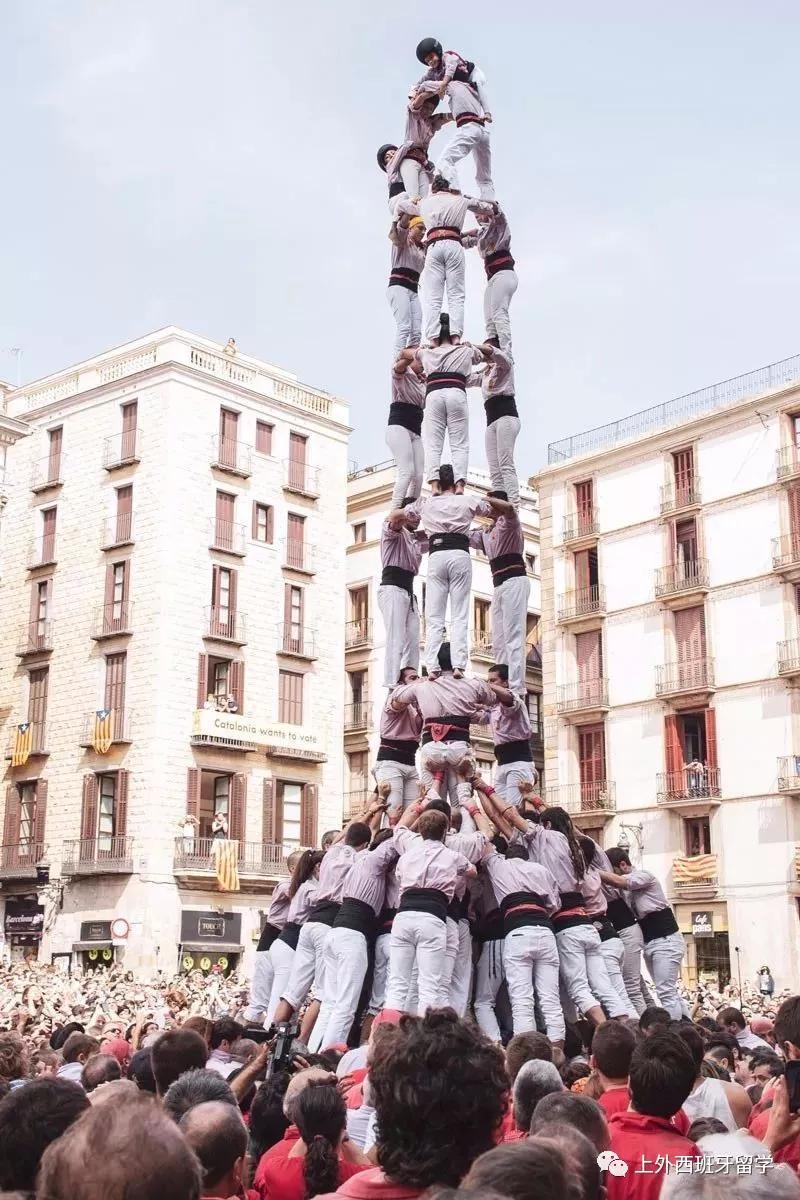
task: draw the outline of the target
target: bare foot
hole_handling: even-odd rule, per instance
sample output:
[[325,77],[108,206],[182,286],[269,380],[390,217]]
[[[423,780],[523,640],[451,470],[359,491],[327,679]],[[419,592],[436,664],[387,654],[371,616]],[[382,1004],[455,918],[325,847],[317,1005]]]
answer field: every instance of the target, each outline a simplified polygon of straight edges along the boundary
[[454,678],[458,679],[462,679],[464,676],[464,671],[459,668],[454,668],[452,673],[453,673]]

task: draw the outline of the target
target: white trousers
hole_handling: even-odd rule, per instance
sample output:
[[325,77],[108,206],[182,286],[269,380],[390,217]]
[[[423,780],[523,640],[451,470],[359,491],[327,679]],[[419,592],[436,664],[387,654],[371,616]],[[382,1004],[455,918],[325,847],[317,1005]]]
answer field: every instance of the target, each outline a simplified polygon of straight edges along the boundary
[[387,290],[388,299],[396,324],[396,335],[394,345],[395,355],[407,347],[417,347],[420,343],[422,320],[422,312],[420,300],[417,292],[398,284],[390,284]]
[[492,201],[496,198],[491,173],[491,144],[488,129],[484,126],[475,122],[470,122],[456,129],[455,135],[447,145],[436,165],[436,173],[442,175],[450,182],[458,185],[457,163],[469,154],[473,156],[479,195],[482,200]]
[[422,431],[424,454],[424,476],[427,481],[438,480],[446,432],[448,434],[451,460],[456,481],[467,478],[469,458],[469,416],[466,392],[458,388],[443,388],[432,392],[427,396]]
[[425,662],[428,672],[439,671],[438,654],[444,638],[448,597],[450,602],[450,649],[453,668],[465,671],[468,663],[468,635],[472,566],[470,552],[458,549],[436,551],[429,555],[426,589],[425,613],[426,629]]
[[[435,773],[444,768],[444,782],[441,795],[448,800],[453,808],[458,804],[458,787],[461,782],[456,773],[457,767],[471,752],[470,744],[462,741],[438,742],[431,741],[421,746],[419,762],[420,768],[420,781],[426,792],[433,785]],[[469,815],[462,810],[462,832],[471,832],[463,820]]]
[[407,1011],[407,1003],[413,967],[417,967],[418,988],[417,1015],[424,1015],[428,1008],[445,1006],[448,1001],[446,982],[446,955],[447,933],[446,923],[429,913],[413,911],[402,911],[395,916],[391,934],[389,972],[386,1000],[386,1008]]
[[506,414],[486,426],[485,437],[485,451],[493,488],[506,491],[509,501],[516,506],[519,502],[519,485],[514,456],[515,445],[521,426],[520,418]]
[[339,927],[331,930],[325,949],[324,993],[319,1015],[314,1030],[315,1048],[309,1041],[309,1050],[346,1043],[357,1009],[369,963],[367,940],[361,932],[349,928]]
[[526,628],[530,583],[526,575],[509,578],[493,589],[491,604],[492,650],[495,662],[508,665],[509,676],[508,687],[515,695],[524,695],[526,672]]
[[413,802],[417,799],[418,793],[419,777],[416,766],[389,760],[378,760],[373,767],[373,775],[377,785],[388,781],[391,789],[387,800],[389,816],[399,815]]
[[423,279],[424,285],[424,310],[425,338],[429,341],[439,336],[443,299],[446,288],[451,335],[462,335],[464,326],[465,286],[465,252],[461,242],[454,239],[446,238],[433,241],[427,248]]
[[600,937],[593,925],[576,925],[555,934],[560,961],[561,979],[568,997],[579,1013],[584,1014],[591,1008],[601,1005],[610,1017],[627,1016],[627,1005],[623,1005],[611,983],[600,948]]
[[378,589],[378,606],[382,616],[385,630],[384,673],[384,687],[397,687],[401,669],[405,667],[417,668],[419,661],[419,613],[413,596],[404,589],[393,584],[381,584]]
[[265,1018],[265,1025],[270,1024],[275,1010],[279,1002],[288,986],[295,954],[295,950],[285,942],[277,939],[273,944],[269,952],[273,969],[273,980],[268,1007]]
[[391,509],[397,509],[406,497],[418,498],[422,488],[424,464],[424,450],[421,436],[399,425],[388,425],[386,432],[386,443],[396,463],[395,483],[391,501]]
[[621,939],[617,937],[601,941],[601,953],[603,957],[610,982],[621,1002],[626,1007],[626,1015],[635,1019],[638,1014],[627,993],[623,975],[623,966],[625,950]]
[[626,992],[636,1012],[640,1016],[648,1005],[647,999],[643,993],[641,973],[642,967],[642,952],[644,943],[640,926],[637,923],[618,932],[624,948],[624,956],[622,966],[622,971]]
[[385,1006],[390,954],[391,933],[383,933],[378,936],[375,944],[372,988],[367,1011],[368,1015],[376,1016]]
[[484,295],[484,313],[486,333],[487,338],[497,336],[502,351],[507,352],[511,350],[512,343],[509,310],[511,300],[518,287],[518,280],[515,270],[499,270],[488,280]]
[[683,936],[679,931],[667,936],[654,939],[644,943],[644,957],[655,987],[660,1005],[666,1009],[674,1020],[679,1020],[684,1014],[684,1007],[677,989],[677,985],[686,948]]
[[430,188],[430,174],[417,159],[406,157],[401,162],[399,170],[408,198],[414,200],[428,195]]
[[[459,1017],[464,1017],[468,1009],[472,986],[472,938],[468,920],[460,920],[456,927],[456,949],[449,990],[449,1003],[455,1010]],[[448,920],[448,925],[456,923]]]
[[506,805],[514,805],[516,809],[520,807],[521,799],[519,792],[519,783],[528,782],[535,785],[538,778],[538,773],[533,763],[525,760],[497,765],[495,775],[495,790]]
[[297,1011],[308,996],[312,983],[316,983],[316,991],[318,995],[324,994],[324,978],[323,967],[325,946],[331,931],[331,926],[318,921],[308,921],[301,927],[288,984],[281,996]]
[[552,930],[543,926],[524,926],[507,934],[504,940],[503,961],[512,1009],[514,1034],[535,1030],[535,999],[537,999],[546,1025],[547,1036],[553,1041],[563,1041],[565,1034],[565,1024],[559,994],[559,953]]
[[484,943],[476,966],[475,979],[474,1014],[481,1031],[492,1040],[499,1043],[502,1037],[495,1011],[496,999],[504,978],[503,939],[494,939]]
[[247,1022],[252,1023],[263,1020],[268,1012],[270,999],[275,973],[270,949],[264,951],[256,952],[253,974],[250,990],[249,1003],[243,1014],[243,1019]]

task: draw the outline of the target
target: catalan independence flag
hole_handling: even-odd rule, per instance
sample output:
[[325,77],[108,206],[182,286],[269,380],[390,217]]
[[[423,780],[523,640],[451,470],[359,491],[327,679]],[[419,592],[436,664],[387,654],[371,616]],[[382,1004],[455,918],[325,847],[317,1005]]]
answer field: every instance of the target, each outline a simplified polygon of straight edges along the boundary
[[711,877],[716,877],[717,869],[716,854],[705,854],[686,858],[675,858],[673,866],[673,878],[675,882],[690,883],[704,880]]
[[25,765],[29,758],[33,744],[33,727],[31,722],[25,722],[18,725],[16,729],[11,762],[13,768]]
[[212,846],[212,852],[214,856],[217,882],[221,891],[230,892],[238,892],[240,888],[238,872],[238,858],[239,844],[237,840],[214,839]]
[[113,737],[113,711],[109,709],[102,709],[95,712],[92,740],[92,748],[99,754],[103,755],[107,754],[111,746]]

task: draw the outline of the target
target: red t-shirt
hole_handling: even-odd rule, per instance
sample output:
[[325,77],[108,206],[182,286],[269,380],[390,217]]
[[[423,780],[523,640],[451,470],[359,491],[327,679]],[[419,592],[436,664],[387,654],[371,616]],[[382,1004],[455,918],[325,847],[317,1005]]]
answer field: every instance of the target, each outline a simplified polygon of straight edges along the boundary
[[[271,1200],[304,1200],[306,1190],[304,1173],[305,1159],[301,1154],[293,1157],[274,1157],[264,1164],[264,1170],[261,1177],[260,1195]],[[368,1167],[339,1160],[339,1186],[345,1183],[354,1175],[364,1172]]]
[[[800,1138],[796,1138],[781,1147],[772,1155],[775,1162],[789,1164],[795,1172],[800,1171]],[[766,1109],[760,1113],[750,1122],[748,1132],[760,1141],[764,1139],[769,1122],[770,1110]]]
[[[628,1110],[630,1102],[630,1093],[627,1085],[608,1089],[599,1097],[599,1103],[604,1110],[608,1121],[614,1115]],[[671,1119],[670,1123],[682,1135],[688,1134],[691,1123],[685,1111],[681,1108]]]
[[284,1134],[283,1139],[266,1150],[259,1161],[253,1179],[253,1187],[262,1200],[268,1200],[263,1177],[269,1163],[278,1160],[283,1160],[287,1158],[289,1153],[299,1139],[299,1131],[296,1125],[289,1125]]
[[608,1172],[605,1178],[608,1200],[657,1200],[667,1174],[662,1161],[659,1169],[656,1159],[668,1160],[674,1165],[675,1159],[683,1157],[699,1157],[701,1153],[697,1145],[680,1134],[668,1120],[629,1111],[612,1116],[609,1122],[611,1149],[629,1168],[625,1176],[616,1176]]
[[427,1190],[410,1187],[395,1183],[386,1178],[380,1168],[373,1168],[353,1176],[348,1180],[334,1193],[319,1195],[315,1200],[335,1200],[335,1197],[348,1197],[352,1200],[417,1200]]

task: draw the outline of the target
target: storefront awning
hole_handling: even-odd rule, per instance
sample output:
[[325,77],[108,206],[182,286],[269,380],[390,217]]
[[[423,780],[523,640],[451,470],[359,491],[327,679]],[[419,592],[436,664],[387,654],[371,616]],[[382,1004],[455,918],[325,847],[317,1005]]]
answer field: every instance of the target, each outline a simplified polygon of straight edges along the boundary
[[73,951],[84,951],[94,949],[98,949],[111,948],[113,944],[110,940],[106,941],[81,941],[73,943]]
[[181,944],[181,951],[213,953],[242,953],[244,949],[244,945],[226,942],[222,942],[211,944],[204,942],[185,942]]

